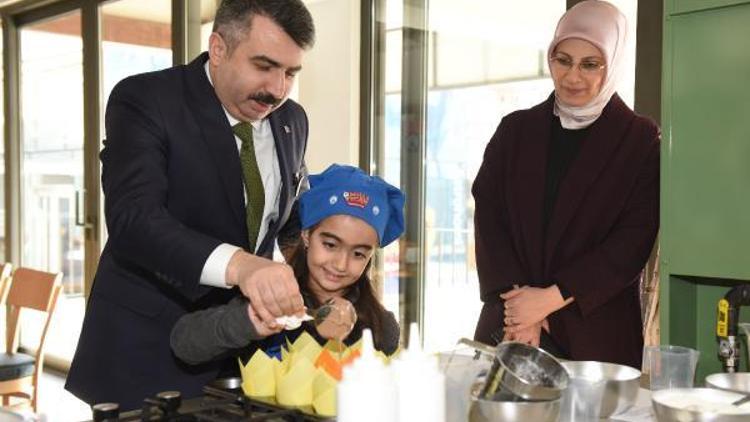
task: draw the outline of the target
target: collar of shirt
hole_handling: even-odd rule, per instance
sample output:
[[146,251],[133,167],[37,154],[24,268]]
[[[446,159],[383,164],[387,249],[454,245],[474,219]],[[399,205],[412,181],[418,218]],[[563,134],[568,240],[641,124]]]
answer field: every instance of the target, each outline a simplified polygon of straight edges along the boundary
[[[232,116],[226,109],[222,103],[222,108],[228,120],[231,127],[241,122]],[[211,75],[209,69],[209,63],[207,60],[204,65],[204,69],[206,73],[209,83],[213,86]],[[250,123],[255,130],[259,130],[262,123],[265,119],[255,121],[251,121]]]

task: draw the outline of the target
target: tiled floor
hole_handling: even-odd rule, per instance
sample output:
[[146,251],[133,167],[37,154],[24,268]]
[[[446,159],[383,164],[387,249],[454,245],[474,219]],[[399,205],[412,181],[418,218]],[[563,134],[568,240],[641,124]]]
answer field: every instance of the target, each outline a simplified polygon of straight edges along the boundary
[[40,413],[45,414],[48,422],[61,422],[82,421],[91,419],[91,411],[89,406],[84,402],[74,396],[63,388],[64,384],[64,375],[59,373],[45,372],[42,378],[40,390],[40,398],[39,409]]
[[[39,407],[38,412],[40,421],[51,422],[73,422],[91,420],[91,412],[89,406],[68,392],[63,388],[64,384],[64,376],[59,373],[50,371],[46,371],[42,374],[39,396]],[[2,420],[2,415],[0,415],[0,420]]]

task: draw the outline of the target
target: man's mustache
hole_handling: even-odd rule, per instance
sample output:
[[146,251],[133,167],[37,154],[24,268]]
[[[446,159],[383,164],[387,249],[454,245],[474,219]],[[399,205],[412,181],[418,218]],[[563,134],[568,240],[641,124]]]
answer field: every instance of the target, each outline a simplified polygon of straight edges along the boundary
[[260,103],[274,107],[281,103],[282,98],[278,98],[269,93],[265,92],[261,92],[252,95],[248,98]]

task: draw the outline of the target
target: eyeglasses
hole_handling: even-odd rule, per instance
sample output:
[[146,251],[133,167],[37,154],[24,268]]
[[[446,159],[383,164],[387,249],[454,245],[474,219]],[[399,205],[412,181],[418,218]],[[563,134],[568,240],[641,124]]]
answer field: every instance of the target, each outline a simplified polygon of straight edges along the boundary
[[[566,73],[570,71],[576,63],[568,57],[560,56],[554,56],[549,59],[552,71]],[[587,59],[577,63],[577,67],[583,75],[593,75],[597,74],[606,67],[606,64],[593,60]]]

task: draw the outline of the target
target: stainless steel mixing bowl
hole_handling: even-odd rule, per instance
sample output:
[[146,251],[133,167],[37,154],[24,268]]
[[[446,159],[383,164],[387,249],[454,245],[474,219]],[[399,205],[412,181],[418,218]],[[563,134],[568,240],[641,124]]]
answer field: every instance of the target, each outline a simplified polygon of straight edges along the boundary
[[641,372],[629,366],[593,361],[566,361],[562,363],[571,378],[583,379],[589,381],[596,382],[601,380],[605,381],[604,391],[601,404],[600,417],[605,418],[624,412],[635,404],[639,388]]
[[724,390],[737,392],[746,394],[750,394],[750,373],[746,372],[739,372],[737,373],[718,373],[707,376],[705,381],[707,386]]
[[487,377],[487,384],[478,397],[491,400],[496,393],[509,392],[525,400],[554,400],[561,397],[563,390],[567,387],[569,377],[567,372],[557,359],[542,349],[521,343],[513,342],[504,342],[497,345],[493,364]]
[[705,403],[727,406],[731,406],[732,402],[743,397],[744,395],[710,388],[685,388],[683,389],[668,389],[656,391],[652,394],[652,403],[657,421],[662,422],[746,422],[750,420],[750,407],[741,406],[742,414],[734,414],[720,413],[716,411],[696,410],[699,406],[703,407]]
[[470,404],[468,422],[492,422],[499,421],[516,422],[557,422],[560,414],[560,403],[561,399],[546,401],[522,401],[518,402],[508,401],[492,401],[473,398]]

